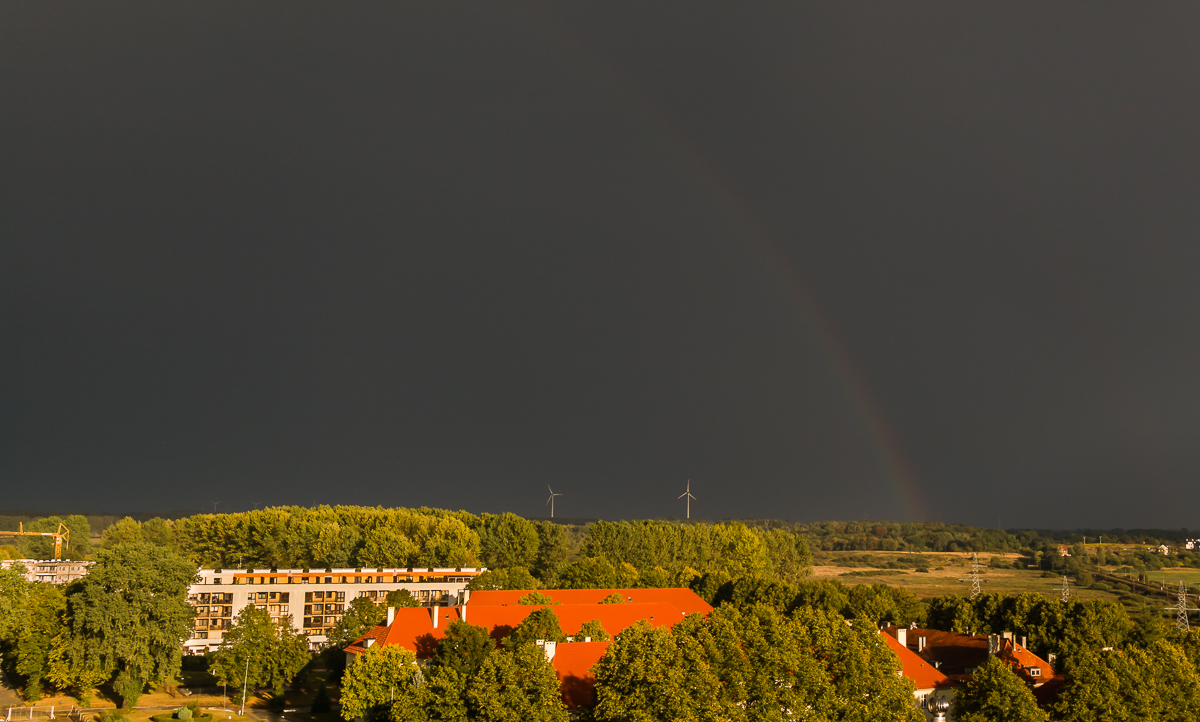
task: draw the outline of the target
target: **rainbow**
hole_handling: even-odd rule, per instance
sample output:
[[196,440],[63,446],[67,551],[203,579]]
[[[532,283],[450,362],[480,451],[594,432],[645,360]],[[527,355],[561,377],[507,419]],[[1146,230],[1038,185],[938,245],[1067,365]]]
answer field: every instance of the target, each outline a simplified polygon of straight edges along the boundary
[[898,437],[887,421],[885,413],[844,344],[778,241],[760,220],[748,202],[717,171],[715,166],[666,115],[615,69],[600,52],[565,26],[542,14],[532,16],[558,43],[581,58],[600,80],[621,96],[636,118],[665,145],[704,191],[717,201],[719,207],[765,262],[766,270],[794,301],[807,332],[816,340],[827,366],[842,388],[897,502],[911,521],[925,521],[928,517],[913,472],[902,451]]

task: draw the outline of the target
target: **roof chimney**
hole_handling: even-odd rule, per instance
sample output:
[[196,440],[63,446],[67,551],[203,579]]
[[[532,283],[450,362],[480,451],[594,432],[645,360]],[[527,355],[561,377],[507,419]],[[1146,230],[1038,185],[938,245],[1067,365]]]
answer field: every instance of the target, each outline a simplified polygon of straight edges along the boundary
[[469,601],[471,590],[466,588],[463,592],[463,605],[465,606]]
[[988,637],[988,656],[994,656],[1000,651],[1000,635],[989,634]]
[[[464,599],[464,603],[459,609],[461,621],[465,623],[467,619],[467,608]],[[469,591],[466,593],[469,594]]]
[[907,629],[903,627],[898,627],[896,630],[896,636],[897,640],[902,647],[907,647]]
[[927,645],[927,641],[926,637],[918,637],[917,640],[918,652],[922,652]]
[[536,644],[542,649],[548,662],[552,662],[556,652],[557,642],[546,640],[536,640]]
[[438,613],[439,607],[435,605],[430,607],[431,616],[432,620],[432,625],[434,629],[438,629]]
[[1021,638],[1021,647],[1023,648],[1027,648],[1027,640],[1026,636],[1023,635]]
[[387,611],[386,625],[389,627],[393,624],[395,618],[396,608],[388,606]]

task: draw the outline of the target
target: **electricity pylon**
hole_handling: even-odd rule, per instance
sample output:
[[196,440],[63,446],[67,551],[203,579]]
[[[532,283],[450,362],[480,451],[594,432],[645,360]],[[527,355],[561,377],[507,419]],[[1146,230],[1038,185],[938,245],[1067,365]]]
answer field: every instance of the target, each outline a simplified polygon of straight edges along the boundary
[[1190,608],[1188,606],[1186,586],[1184,582],[1180,581],[1176,606],[1168,607],[1164,609],[1177,612],[1177,617],[1176,626],[1177,630],[1185,633],[1189,631],[1189,626],[1188,613],[1192,611],[1200,611],[1200,609]]
[[967,581],[971,582],[971,591],[970,598],[973,602],[981,593],[980,565],[977,552],[973,554],[971,572],[969,576],[958,580],[959,581]]

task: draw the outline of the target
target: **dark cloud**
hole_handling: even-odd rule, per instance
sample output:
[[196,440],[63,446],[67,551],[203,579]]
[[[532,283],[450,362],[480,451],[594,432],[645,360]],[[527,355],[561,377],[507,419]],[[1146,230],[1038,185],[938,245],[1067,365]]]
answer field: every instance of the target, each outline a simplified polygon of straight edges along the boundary
[[[928,518],[1010,526],[1190,526],[1200,468],[1198,161],[1200,19],[1191,7],[912,4],[730,7],[663,4],[381,6],[37,4],[0,8],[0,471],[7,507],[140,509],[324,502],[443,506],[539,514],[550,482],[565,516],[641,517],[682,512],[674,499],[690,476],[701,517]],[[910,466],[915,492],[903,491],[896,468]]]

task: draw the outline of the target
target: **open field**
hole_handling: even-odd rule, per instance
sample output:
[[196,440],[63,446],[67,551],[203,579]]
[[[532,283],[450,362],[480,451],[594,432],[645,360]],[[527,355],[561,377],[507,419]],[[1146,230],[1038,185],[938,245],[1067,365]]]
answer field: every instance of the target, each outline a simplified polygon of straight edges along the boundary
[[1200,585],[1200,570],[1196,569],[1190,569],[1174,568],[1147,572],[1148,581],[1152,583],[1164,582],[1169,587],[1177,586],[1180,581],[1182,581],[1189,585]]
[[[862,556],[862,552],[825,552],[820,555],[822,564],[812,567],[815,578],[835,578],[848,585],[881,583],[909,589],[922,599],[947,594],[969,595],[971,583],[961,580],[969,574],[971,561],[970,554],[960,553],[941,553],[920,555],[930,563],[930,572],[915,572],[911,570],[873,569],[860,566],[843,566],[836,563],[840,557]],[[995,569],[986,568],[990,558],[996,555],[1009,561],[1017,558],[1015,554],[980,553],[982,587],[984,591],[1011,594],[1030,592],[1041,594],[1050,598],[1058,598],[1061,594],[1061,576],[1043,577],[1041,570]],[[1075,589],[1072,584],[1072,593],[1081,599],[1106,599],[1112,601],[1121,601],[1119,595],[1109,591],[1088,589]],[[874,552],[870,555],[880,559],[912,559],[912,555],[898,553]]]

